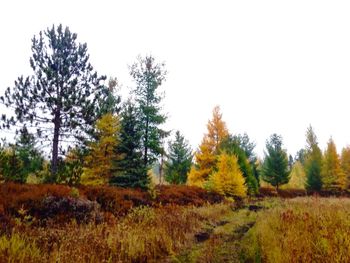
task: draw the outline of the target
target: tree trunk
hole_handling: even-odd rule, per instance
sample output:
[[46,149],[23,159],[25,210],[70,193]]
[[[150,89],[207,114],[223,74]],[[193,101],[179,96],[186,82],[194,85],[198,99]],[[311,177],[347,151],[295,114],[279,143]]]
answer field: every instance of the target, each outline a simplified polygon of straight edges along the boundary
[[58,168],[58,148],[59,140],[60,122],[60,109],[57,109],[54,119],[54,134],[53,139],[52,158],[52,162],[51,173],[52,171],[51,181],[52,183],[56,182],[57,177],[56,179]]

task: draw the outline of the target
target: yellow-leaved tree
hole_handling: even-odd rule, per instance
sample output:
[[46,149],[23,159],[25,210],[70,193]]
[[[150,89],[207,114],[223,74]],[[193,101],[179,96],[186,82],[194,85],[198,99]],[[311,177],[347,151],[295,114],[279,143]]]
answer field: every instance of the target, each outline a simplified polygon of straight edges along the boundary
[[335,144],[332,138],[330,138],[324,156],[324,158],[321,175],[322,175],[323,188],[327,190],[331,190],[344,189],[346,188],[346,179],[345,174],[342,169],[339,156],[338,156]]
[[218,156],[217,171],[210,175],[207,185],[209,189],[217,192],[224,195],[232,197],[245,197],[247,193],[247,188],[245,184],[245,180],[239,166],[237,157],[234,155],[230,155],[224,152]]
[[99,185],[106,184],[111,176],[112,175],[113,161],[117,160],[121,157],[115,152],[116,147],[119,142],[118,134],[120,129],[120,123],[118,117],[110,113],[104,115],[96,122],[97,140],[89,145],[89,154],[85,158],[85,166],[83,170],[83,174],[81,180],[81,184],[92,185]]
[[306,179],[306,175],[305,170],[303,166],[300,161],[297,161],[293,164],[290,175],[290,179],[288,183],[282,186],[281,185],[281,189],[305,189]]
[[202,142],[194,156],[195,158],[195,165],[191,169],[188,176],[188,184],[203,187],[209,176],[214,170],[216,166],[216,162],[217,156],[219,152],[219,146],[224,139],[229,135],[228,130],[225,123],[222,119],[222,115],[220,112],[220,107],[216,106],[213,110],[212,120],[209,120],[207,126],[208,133],[204,135]]
[[341,167],[345,175],[346,179],[346,187],[349,188],[350,184],[350,146],[346,146],[348,147],[343,148],[341,155]]

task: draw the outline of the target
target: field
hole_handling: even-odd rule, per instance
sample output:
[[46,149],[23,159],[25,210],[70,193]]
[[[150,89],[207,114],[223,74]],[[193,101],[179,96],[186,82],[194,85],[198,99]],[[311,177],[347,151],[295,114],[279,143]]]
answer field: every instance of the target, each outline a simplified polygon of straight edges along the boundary
[[[133,190],[104,187],[71,188],[67,186],[49,185],[28,185],[2,184],[0,190],[0,222],[1,226],[0,249],[0,262],[350,262],[350,198],[303,196],[294,198],[266,197],[262,196],[241,201],[226,201],[216,194],[209,194],[198,188],[181,186],[175,187],[169,186],[156,189],[154,194]],[[266,190],[265,195],[270,195]]]

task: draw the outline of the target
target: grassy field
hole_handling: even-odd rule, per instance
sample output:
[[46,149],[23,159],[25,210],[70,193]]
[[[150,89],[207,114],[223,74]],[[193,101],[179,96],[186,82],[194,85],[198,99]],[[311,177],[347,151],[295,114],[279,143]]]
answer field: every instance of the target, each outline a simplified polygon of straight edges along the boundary
[[[45,195],[31,195],[24,189],[11,185],[1,188],[0,221],[1,226],[0,245],[0,262],[228,262],[350,262],[350,198],[336,198],[300,197],[289,199],[270,197],[246,200],[242,202],[211,202],[203,196],[201,190],[188,188],[168,188],[161,190],[158,194],[173,201],[162,204],[161,199],[152,202],[143,193],[113,189],[71,189],[58,186],[45,186]],[[101,204],[87,198],[93,194],[96,198]]]

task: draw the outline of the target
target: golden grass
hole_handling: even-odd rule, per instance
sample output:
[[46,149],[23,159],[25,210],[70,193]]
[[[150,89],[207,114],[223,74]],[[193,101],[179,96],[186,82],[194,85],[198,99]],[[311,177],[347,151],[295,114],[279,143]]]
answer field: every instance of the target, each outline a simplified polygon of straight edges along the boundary
[[[159,208],[140,207],[132,210],[128,215],[121,219],[111,219],[109,223],[80,225],[73,222],[63,226],[40,227],[21,226],[14,230],[10,238],[1,237],[5,245],[0,246],[0,257],[5,263],[14,258],[13,262],[117,262],[149,262],[153,260],[158,261],[178,251],[192,243],[194,234],[203,228],[205,224],[214,223],[231,209],[227,205],[219,204],[202,207],[188,207],[170,206]],[[19,249],[7,249],[14,242],[28,251],[25,256],[15,258]]]
[[244,253],[251,253],[250,257],[257,261],[268,262],[350,262],[350,199],[324,198],[295,198],[297,199],[287,200],[280,204],[260,214],[257,219],[256,225],[250,232],[245,242],[250,244],[250,248],[255,245],[254,252],[247,252],[249,249]]

